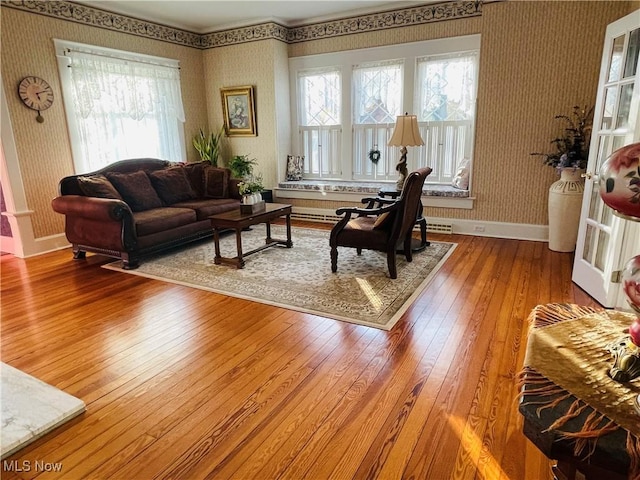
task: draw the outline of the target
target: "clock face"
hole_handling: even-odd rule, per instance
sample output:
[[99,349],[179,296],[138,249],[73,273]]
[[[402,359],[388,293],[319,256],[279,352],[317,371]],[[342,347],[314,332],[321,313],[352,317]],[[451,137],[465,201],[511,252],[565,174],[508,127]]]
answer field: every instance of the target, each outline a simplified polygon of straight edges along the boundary
[[49,84],[39,77],[30,76],[25,78],[19,83],[18,92],[20,97],[27,107],[39,111],[39,112],[47,109],[52,105],[54,98],[53,91]]

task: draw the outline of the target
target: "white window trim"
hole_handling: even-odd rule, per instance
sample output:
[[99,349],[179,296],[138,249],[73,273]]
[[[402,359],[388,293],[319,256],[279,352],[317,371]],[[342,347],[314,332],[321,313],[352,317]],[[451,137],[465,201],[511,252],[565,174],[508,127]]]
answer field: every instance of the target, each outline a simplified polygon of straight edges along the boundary
[[[392,59],[405,59],[404,70],[404,85],[403,110],[412,114],[414,98],[414,84],[416,80],[416,59],[427,56],[438,55],[474,50],[480,51],[480,34],[408,43],[396,45],[289,58],[290,84],[293,88],[290,89],[291,113],[292,130],[291,143],[294,155],[299,155],[298,126],[299,111],[298,102],[298,86],[297,81],[298,71],[336,67],[340,68],[342,75],[342,125],[343,131],[341,151],[343,159],[350,159],[343,162],[342,175],[334,180],[347,181],[354,181],[352,177],[352,136],[353,114],[351,78],[353,66]],[[409,165],[415,165],[414,149],[409,147],[408,158]],[[281,171],[279,177],[283,181],[286,173]],[[473,171],[471,172],[470,190],[472,186]],[[472,133],[475,134],[475,121]]]
[[[63,90],[71,90],[70,58],[64,54],[66,50],[73,50],[91,54],[100,55],[118,59],[176,68],[180,68],[178,60],[131,52],[58,39],[53,39],[58,65],[58,69]],[[67,115],[68,128],[74,165],[76,165],[75,159],[81,158],[80,146],[80,140],[74,115]],[[186,161],[187,155],[184,128],[178,128],[180,148],[184,157],[180,159],[175,159],[175,161]],[[74,110],[70,96],[63,93],[62,97],[66,113]],[[65,85],[69,86],[67,89]]]

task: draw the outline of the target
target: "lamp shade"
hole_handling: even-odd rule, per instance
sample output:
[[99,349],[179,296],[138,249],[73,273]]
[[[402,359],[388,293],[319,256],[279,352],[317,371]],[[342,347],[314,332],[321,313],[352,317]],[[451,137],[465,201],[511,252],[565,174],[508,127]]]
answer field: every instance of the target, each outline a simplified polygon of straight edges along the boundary
[[397,117],[395,128],[391,138],[388,143],[388,146],[395,146],[399,147],[406,146],[418,146],[425,145],[420,135],[417,119],[416,115],[410,115],[406,114]]

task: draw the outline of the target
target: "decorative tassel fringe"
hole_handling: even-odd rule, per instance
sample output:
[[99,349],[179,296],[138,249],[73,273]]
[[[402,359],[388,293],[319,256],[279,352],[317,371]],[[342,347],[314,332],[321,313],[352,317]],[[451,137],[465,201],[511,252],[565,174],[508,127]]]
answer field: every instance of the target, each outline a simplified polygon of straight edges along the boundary
[[568,319],[575,318],[585,315],[598,312],[595,308],[570,304],[548,304],[546,305],[539,305],[534,308],[530,314],[528,320],[530,325],[534,328],[539,328],[551,325]]
[[[548,427],[543,433],[555,430],[560,438],[574,440],[574,455],[585,460],[589,458],[595,450],[598,438],[611,433],[621,428],[612,420],[594,410],[589,414],[580,431],[576,432],[564,432],[559,430],[570,420],[579,416],[589,406],[577,398],[571,405],[565,414]],[[551,408],[567,398],[572,396],[530,367],[526,366],[517,375],[516,383],[519,393],[517,399],[521,401],[524,396],[538,396],[539,400],[528,400],[524,405],[543,405],[536,410],[539,417],[541,411],[546,408]],[[626,450],[630,458],[629,480],[640,480],[640,437],[627,432]],[[523,389],[525,384],[529,387],[534,386],[534,388]],[[586,310],[590,307],[581,307]]]
[[640,480],[640,438],[628,432],[626,444],[626,448],[631,460],[630,464],[629,473],[629,480]]

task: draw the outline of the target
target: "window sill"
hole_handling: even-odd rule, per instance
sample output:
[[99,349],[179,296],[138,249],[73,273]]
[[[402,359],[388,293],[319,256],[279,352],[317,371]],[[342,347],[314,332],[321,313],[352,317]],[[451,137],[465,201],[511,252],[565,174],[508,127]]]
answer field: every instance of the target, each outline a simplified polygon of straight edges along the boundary
[[[360,203],[360,198],[368,196],[375,196],[381,190],[395,190],[393,183],[385,182],[359,182],[315,180],[303,180],[280,182],[275,190],[278,198],[291,198],[321,200],[346,201]],[[474,197],[470,196],[469,191],[461,190],[451,186],[434,184],[425,184],[422,193],[422,201],[424,206],[452,208],[472,209]]]

